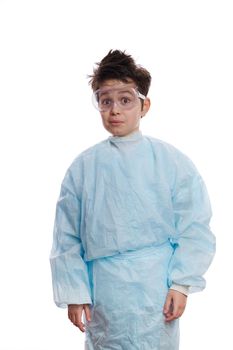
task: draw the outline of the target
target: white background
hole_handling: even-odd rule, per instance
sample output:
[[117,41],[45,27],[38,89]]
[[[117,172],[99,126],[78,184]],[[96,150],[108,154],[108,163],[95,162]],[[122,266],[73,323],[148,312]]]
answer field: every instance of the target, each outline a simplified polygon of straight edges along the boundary
[[0,164],[1,168],[0,195],[1,206],[0,211],[0,302],[0,350],[46,350],[83,349],[84,336],[68,321],[65,310],[59,309],[53,304],[49,262],[55,206],[64,174],[73,159],[84,149],[109,136],[103,128],[97,111],[90,105],[91,92],[86,74],[91,74],[94,63],[100,61],[110,49],[122,49],[133,55],[138,63],[146,67],[152,74],[153,80],[150,92],[152,108],[141,124],[141,132],[164,140],[178,147],[193,160],[207,184],[213,208],[212,229],[217,236],[218,252],[213,264],[206,275],[207,287],[205,292],[190,296],[186,311],[181,321],[181,350],[233,348],[232,333],[232,219],[232,176],[232,137],[233,49],[232,45],[233,25],[232,1],[198,0],[175,0],[148,1],[124,0],[112,1],[106,0],[90,1],[50,0],[26,1],[0,0]]

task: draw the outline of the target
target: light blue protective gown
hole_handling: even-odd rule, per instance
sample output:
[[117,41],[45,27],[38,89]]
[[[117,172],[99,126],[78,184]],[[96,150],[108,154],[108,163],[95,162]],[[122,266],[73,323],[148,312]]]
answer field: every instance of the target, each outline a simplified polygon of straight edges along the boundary
[[125,137],[112,136],[81,153],[74,161],[66,173],[57,205],[51,263],[55,303],[62,308],[70,304],[91,303],[92,321],[86,324],[85,350],[177,350],[179,346],[179,329],[178,320],[168,323],[164,323],[163,308],[168,289],[173,283],[190,287],[190,292],[201,291],[205,286],[203,275],[211,263],[215,250],[215,239],[209,228],[211,210],[206,188],[200,175],[191,161],[173,146],[137,131]]

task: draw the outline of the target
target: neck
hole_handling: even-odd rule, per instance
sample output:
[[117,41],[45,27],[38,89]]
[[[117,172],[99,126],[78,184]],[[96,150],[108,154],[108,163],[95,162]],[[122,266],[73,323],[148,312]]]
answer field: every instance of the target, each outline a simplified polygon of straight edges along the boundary
[[132,135],[136,133],[140,133],[140,131],[138,127],[137,129],[135,129],[127,134],[121,135],[114,135],[113,133],[112,137],[127,137]]

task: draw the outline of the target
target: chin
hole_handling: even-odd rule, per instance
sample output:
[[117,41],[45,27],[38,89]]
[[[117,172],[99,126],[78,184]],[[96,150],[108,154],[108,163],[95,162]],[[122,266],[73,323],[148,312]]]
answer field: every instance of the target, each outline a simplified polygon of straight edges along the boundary
[[128,134],[128,132],[127,131],[117,130],[112,130],[111,133],[116,136],[124,136]]
[[127,132],[122,130],[115,130],[111,128],[112,129],[107,130],[114,136],[123,136],[127,134]]

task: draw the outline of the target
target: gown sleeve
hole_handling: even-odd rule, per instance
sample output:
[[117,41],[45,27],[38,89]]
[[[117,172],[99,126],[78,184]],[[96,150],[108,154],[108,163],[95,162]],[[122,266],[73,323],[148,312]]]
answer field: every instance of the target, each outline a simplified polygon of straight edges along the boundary
[[205,280],[203,276],[207,270],[215,254],[215,237],[211,231],[209,225],[212,214],[211,207],[206,187],[202,178],[191,161],[186,159],[179,163],[179,168],[177,172],[176,184],[173,195],[173,205],[176,236],[171,238],[171,243],[174,248],[174,253],[170,262],[168,284],[170,288],[173,285],[189,286],[189,293],[200,291],[205,288]]
[[60,196],[57,203],[54,230],[53,244],[50,256],[50,260],[52,276],[54,300],[57,306],[61,307],[65,307],[70,304],[92,304],[87,265],[83,258],[84,252],[80,236],[80,226],[81,208],[80,201],[75,192],[74,185],[71,174],[68,170],[62,184],[61,189]]

